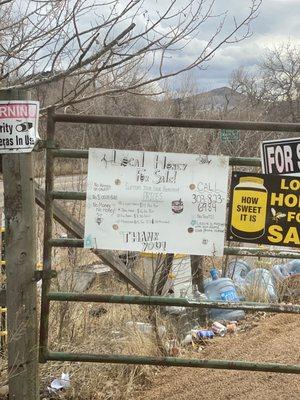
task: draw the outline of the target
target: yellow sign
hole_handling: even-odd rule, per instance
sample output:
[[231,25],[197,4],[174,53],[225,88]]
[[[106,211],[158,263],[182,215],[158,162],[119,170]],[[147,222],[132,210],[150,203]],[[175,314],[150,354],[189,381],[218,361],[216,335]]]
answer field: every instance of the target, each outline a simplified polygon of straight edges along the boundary
[[229,225],[227,235],[229,241],[247,242],[294,247],[300,247],[300,178],[271,175],[255,174],[239,172],[233,172],[231,187],[231,196],[229,218]]

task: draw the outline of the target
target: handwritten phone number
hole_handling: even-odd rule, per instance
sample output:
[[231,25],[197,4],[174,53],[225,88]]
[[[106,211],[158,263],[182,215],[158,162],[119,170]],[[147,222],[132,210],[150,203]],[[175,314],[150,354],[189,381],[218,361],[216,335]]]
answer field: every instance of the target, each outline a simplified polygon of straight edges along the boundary
[[200,194],[202,195],[197,194],[193,194],[192,197],[192,204],[198,204],[198,211],[200,212],[204,212],[209,211],[207,212],[217,211],[217,206],[218,204],[222,204],[224,200],[224,197],[219,194],[206,194],[208,195]]

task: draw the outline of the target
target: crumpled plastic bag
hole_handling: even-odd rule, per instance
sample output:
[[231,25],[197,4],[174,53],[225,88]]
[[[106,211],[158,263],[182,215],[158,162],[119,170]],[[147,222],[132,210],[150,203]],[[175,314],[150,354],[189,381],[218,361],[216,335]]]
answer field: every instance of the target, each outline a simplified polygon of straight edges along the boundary
[[54,379],[51,383],[47,388],[50,394],[51,393],[55,393],[60,390],[70,388],[70,380],[69,373],[62,373],[60,379]]

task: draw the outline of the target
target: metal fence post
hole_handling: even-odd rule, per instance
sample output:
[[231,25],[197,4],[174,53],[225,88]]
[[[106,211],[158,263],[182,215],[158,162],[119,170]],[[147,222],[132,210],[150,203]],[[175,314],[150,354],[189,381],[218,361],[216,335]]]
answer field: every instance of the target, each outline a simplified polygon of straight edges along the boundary
[[[51,271],[52,265],[52,247],[49,240],[52,238],[53,222],[53,205],[52,194],[54,182],[53,171],[54,166],[53,149],[51,149],[54,145],[55,122],[53,118],[54,112],[54,108],[49,108],[47,115],[47,141],[50,148],[47,147],[46,156],[46,168],[45,191],[46,195],[45,198],[44,237],[43,260],[43,271],[47,272]],[[40,339],[39,358],[40,362],[45,362],[45,357],[47,353],[50,303],[46,296],[50,290],[51,278],[49,275],[43,277],[42,284],[41,313],[40,332]]]
[[[37,307],[36,284],[34,280],[34,274],[36,262],[36,244],[34,182],[32,153],[24,154],[14,154],[3,154],[4,208],[5,212],[6,228],[5,235],[6,257],[7,295],[8,360],[9,390],[9,398],[16,400],[37,400],[39,395],[38,380],[38,364]],[[29,99],[29,93],[15,90],[0,91],[0,100],[22,100]]]

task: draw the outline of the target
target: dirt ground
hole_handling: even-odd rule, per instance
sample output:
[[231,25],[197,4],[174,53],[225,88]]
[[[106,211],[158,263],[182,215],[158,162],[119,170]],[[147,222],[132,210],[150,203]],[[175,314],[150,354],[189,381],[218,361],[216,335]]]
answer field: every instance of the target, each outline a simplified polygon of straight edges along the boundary
[[[168,399],[181,400],[203,399],[260,400],[300,400],[300,380],[299,375],[238,371],[186,368],[171,368],[162,369],[156,376],[150,388],[138,394],[131,399],[138,400],[163,400]],[[230,337],[213,339],[210,345],[199,353],[189,354],[193,357],[268,362],[295,364],[300,364],[300,324],[299,316],[295,315],[282,314],[267,317],[256,324],[250,329]]]

